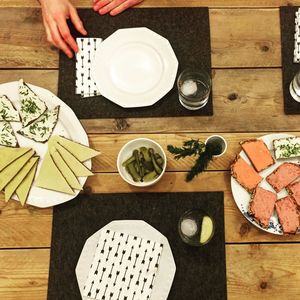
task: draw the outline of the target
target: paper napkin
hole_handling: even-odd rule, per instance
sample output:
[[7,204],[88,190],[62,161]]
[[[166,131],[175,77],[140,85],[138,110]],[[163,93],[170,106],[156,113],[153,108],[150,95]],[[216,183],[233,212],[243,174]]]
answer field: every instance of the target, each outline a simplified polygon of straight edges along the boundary
[[101,233],[94,257],[84,289],[83,296],[93,299],[110,300],[149,300],[150,298],[158,268],[163,246],[161,243],[120,232],[116,232],[111,230],[107,230]]
[[294,63],[300,63],[300,8],[299,8],[295,15],[295,27],[294,44]]
[[79,51],[76,55],[76,82],[75,93],[80,94],[83,98],[88,97],[100,95],[100,93],[97,88],[96,83],[93,79],[91,75],[91,68],[95,53],[102,40],[101,38],[75,38],[79,48]]

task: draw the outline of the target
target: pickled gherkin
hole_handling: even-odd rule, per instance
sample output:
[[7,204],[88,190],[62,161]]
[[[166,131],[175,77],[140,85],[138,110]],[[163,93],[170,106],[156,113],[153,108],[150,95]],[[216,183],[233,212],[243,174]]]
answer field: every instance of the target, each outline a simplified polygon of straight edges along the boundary
[[124,161],[123,161],[122,165],[130,175],[135,182],[149,182],[154,180],[162,173],[164,165],[164,160],[160,154],[155,152],[153,148],[140,147],[139,149],[134,149],[131,156]]

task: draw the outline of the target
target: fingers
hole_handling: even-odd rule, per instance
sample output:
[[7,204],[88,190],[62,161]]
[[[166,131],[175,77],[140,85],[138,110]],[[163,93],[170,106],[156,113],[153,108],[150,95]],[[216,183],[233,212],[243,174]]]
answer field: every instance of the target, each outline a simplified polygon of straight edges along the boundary
[[108,0],[95,0],[97,1],[94,5],[94,10],[99,12],[102,15],[108,13],[109,11],[111,15],[114,16],[135,5],[143,1],[144,0],[112,0],[114,1]]
[[98,10],[105,6],[109,4],[111,1],[109,0],[99,0],[95,2],[93,7],[94,11],[100,11]]
[[78,15],[77,11],[71,4],[70,6],[70,16],[71,20],[75,27],[77,31],[84,35],[88,34],[87,33],[79,16]]
[[142,2],[144,0],[128,0],[124,2],[110,11],[110,15],[113,16],[117,15],[118,14],[119,14],[124,11],[130,7],[131,7],[137,4]]
[[59,48],[70,58],[74,57],[73,56],[73,54],[71,50],[68,46],[64,41],[61,36],[58,28],[55,22],[54,21],[49,24],[49,25],[51,32],[52,39],[54,44]]
[[71,34],[65,19],[63,16],[60,16],[57,20],[57,26],[61,35],[61,36],[66,43],[70,46],[73,51],[77,53],[79,49],[74,39]]

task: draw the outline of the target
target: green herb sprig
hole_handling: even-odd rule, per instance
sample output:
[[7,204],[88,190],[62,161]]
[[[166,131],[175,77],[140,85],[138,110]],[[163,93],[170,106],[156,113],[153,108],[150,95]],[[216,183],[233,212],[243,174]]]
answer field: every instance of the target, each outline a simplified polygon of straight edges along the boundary
[[192,180],[196,176],[207,168],[209,163],[212,159],[214,155],[221,152],[221,145],[215,144],[206,144],[198,140],[191,139],[183,142],[183,146],[181,148],[170,145],[167,146],[167,150],[173,155],[176,160],[190,156],[198,156],[195,163],[192,167],[188,172],[186,176],[186,181],[188,182]]

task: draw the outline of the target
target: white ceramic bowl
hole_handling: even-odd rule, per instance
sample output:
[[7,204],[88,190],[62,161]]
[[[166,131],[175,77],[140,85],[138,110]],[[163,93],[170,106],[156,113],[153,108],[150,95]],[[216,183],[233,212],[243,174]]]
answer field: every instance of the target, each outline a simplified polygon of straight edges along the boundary
[[[156,142],[150,139],[146,138],[139,138],[131,141],[125,144],[121,149],[118,155],[117,160],[117,165],[118,171],[121,177],[128,183],[134,186],[140,187],[144,187],[152,185],[159,181],[162,177],[165,172],[167,163],[166,156],[164,151],[162,147]],[[164,163],[162,173],[156,178],[152,181],[146,182],[135,182],[132,178],[131,176],[122,165],[122,163],[130,157],[131,157],[133,150],[138,149],[143,146],[147,148],[153,148],[155,152],[155,153],[159,153],[164,160]]]

